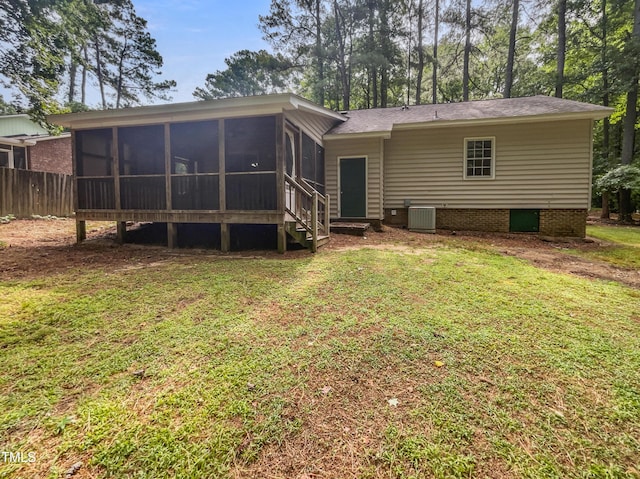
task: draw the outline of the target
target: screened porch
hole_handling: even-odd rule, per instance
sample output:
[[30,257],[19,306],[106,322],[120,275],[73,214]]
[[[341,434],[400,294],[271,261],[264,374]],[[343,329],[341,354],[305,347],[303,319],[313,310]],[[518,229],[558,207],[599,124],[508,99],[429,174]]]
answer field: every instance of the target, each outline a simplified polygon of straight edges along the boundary
[[315,221],[317,232],[328,234],[328,215],[327,200],[324,195],[325,179],[323,147],[281,114],[271,115],[84,129],[74,130],[74,169],[76,184],[76,212],[78,223],[78,240],[85,239],[85,220],[118,221],[118,239],[126,241],[126,221],[167,223],[167,245],[172,248],[178,244],[177,233],[188,230],[177,226],[183,224],[210,223],[219,224],[220,244],[223,251],[230,250],[230,224],[276,225],[278,249],[283,252],[286,248],[287,223],[297,223],[296,230],[304,229],[306,222],[311,235]]

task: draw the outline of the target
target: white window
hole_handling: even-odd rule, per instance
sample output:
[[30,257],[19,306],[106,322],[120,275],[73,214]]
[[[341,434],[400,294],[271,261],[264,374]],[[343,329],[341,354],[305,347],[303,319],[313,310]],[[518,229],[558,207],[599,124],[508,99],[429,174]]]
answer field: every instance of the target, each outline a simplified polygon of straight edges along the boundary
[[0,145],[0,167],[14,168],[13,155],[11,146]]
[[487,137],[485,138],[465,138],[464,143],[464,149],[465,153],[464,162],[464,179],[475,179],[480,178],[489,179],[493,179],[495,175],[495,137]]

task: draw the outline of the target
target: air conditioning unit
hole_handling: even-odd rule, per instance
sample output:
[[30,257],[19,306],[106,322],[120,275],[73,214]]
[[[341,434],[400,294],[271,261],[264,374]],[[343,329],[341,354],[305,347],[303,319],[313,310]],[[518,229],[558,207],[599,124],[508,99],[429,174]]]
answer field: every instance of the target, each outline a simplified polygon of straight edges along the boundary
[[428,233],[436,233],[436,207],[431,207],[413,206],[408,208],[408,229],[412,231]]

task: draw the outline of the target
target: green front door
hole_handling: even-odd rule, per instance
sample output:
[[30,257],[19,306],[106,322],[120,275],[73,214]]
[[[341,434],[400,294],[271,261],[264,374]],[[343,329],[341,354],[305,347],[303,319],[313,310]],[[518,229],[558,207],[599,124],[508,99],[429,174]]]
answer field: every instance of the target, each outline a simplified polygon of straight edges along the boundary
[[366,218],[366,158],[342,158],[340,161],[340,211],[342,218]]

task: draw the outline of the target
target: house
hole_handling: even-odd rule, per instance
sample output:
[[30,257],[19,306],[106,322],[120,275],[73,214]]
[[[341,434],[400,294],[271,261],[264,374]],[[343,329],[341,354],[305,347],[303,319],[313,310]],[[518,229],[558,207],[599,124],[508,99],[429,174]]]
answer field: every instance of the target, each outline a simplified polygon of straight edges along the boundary
[[532,97],[353,111],[346,114],[348,120],[336,126],[323,136],[326,153],[327,190],[334,198],[331,217],[364,217],[394,225],[407,225],[408,207],[413,206],[435,206],[437,229],[538,232],[543,235],[585,237],[587,212],[591,202],[592,145],[593,121],[607,116],[614,110],[599,106],[545,96]]
[[46,129],[34,122],[25,114],[0,116],[0,167],[57,173],[71,175],[72,171],[71,150],[71,136],[68,132],[57,136],[50,135]]
[[360,220],[406,226],[410,206],[434,206],[438,228],[496,231],[538,231],[542,234],[584,236],[586,213],[590,205],[593,121],[611,114],[608,108],[555,98],[535,97],[365,110],[336,113],[292,94],[281,94],[50,116],[51,122],[71,129],[74,154],[75,204],[79,241],[85,237],[85,220],[117,221],[119,239],[124,240],[127,220],[166,223],[169,247],[177,245],[179,231],[192,222],[218,224],[221,250],[230,250],[232,236],[242,234],[242,225],[270,225],[282,253],[290,237],[314,250],[328,239],[330,220]]

